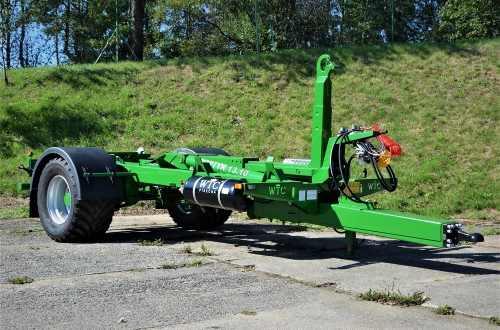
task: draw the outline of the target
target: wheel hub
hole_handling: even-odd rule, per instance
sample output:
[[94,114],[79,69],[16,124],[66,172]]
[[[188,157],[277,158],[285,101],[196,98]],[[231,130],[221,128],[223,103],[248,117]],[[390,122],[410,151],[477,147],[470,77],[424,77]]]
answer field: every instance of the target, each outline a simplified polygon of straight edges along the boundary
[[71,206],[71,197],[70,193],[69,186],[66,180],[63,176],[58,175],[52,178],[48,186],[47,193],[47,208],[51,218],[55,223],[60,224],[64,223],[68,218],[70,212]]

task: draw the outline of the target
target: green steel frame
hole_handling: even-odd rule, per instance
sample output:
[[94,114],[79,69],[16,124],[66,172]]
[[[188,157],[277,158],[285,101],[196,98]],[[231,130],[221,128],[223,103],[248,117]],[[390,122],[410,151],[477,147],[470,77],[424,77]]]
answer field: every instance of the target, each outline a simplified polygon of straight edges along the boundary
[[[460,231],[460,225],[451,221],[381,209],[375,201],[365,200],[361,203],[349,198],[350,192],[345,189],[342,193],[332,193],[332,186],[335,182],[344,184],[342,178],[332,178],[332,159],[336,159],[337,148],[345,148],[378,136],[380,132],[352,130],[341,139],[332,135],[331,73],[334,68],[329,55],[322,55],[317,62],[317,77],[315,85],[315,100],[312,116],[312,140],[310,160],[293,163],[276,163],[272,156],[264,161],[254,158],[207,154],[187,154],[176,151],[163,154],[156,158],[142,152],[109,152],[118,169],[114,172],[85,172],[82,179],[90,180],[100,177],[112,177],[123,182],[124,196],[123,205],[131,205],[141,200],[155,200],[159,208],[183,202],[179,191],[190,177],[210,177],[241,182],[242,194],[253,201],[246,212],[250,218],[266,218],[292,222],[314,224],[344,230],[347,248],[346,257],[355,257],[354,248],[356,244],[356,233],[362,233],[438,247],[449,247],[458,244],[460,240],[468,240],[468,235]],[[379,179],[365,178],[349,178],[348,186],[359,198],[383,190]],[[25,168],[30,175],[36,162],[29,154]],[[20,189],[27,189],[29,184],[20,184]]]

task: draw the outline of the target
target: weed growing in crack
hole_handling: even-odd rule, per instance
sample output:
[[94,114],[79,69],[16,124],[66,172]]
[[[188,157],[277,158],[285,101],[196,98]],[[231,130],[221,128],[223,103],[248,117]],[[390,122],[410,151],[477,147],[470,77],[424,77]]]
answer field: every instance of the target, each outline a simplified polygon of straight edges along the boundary
[[182,268],[197,267],[201,266],[205,264],[201,259],[193,259],[192,261],[179,264],[173,264],[175,263],[169,264],[165,264],[160,267],[163,269],[175,269]]
[[443,306],[440,306],[433,311],[437,314],[444,315],[452,315],[455,313],[455,309],[447,305]]
[[163,239],[159,238],[154,240],[149,240],[146,239],[138,242],[142,246],[162,246],[163,244]]
[[422,292],[416,292],[411,295],[405,296],[399,292],[390,292],[388,289],[386,292],[382,292],[372,291],[371,288],[368,292],[360,295],[361,299],[370,301],[374,301],[385,304],[391,305],[395,305],[405,307],[413,306],[422,304],[430,298],[424,296]]
[[31,283],[35,280],[26,276],[24,276],[22,277],[14,278],[9,280],[8,283],[13,284],[24,284]]

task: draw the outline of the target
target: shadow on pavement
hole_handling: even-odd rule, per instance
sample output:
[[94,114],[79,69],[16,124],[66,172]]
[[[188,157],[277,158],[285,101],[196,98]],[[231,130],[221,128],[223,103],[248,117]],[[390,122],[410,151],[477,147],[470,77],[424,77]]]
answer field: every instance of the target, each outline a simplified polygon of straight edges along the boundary
[[[246,225],[242,224],[226,224],[217,230],[201,231],[185,230],[181,228],[172,226],[154,227],[128,227],[108,232],[99,243],[128,243],[136,241],[162,239],[164,245],[175,244],[179,242],[191,243],[200,240],[227,244],[237,247],[246,248],[249,253],[258,255],[296,260],[319,260],[335,258],[342,258],[345,247],[344,237],[331,232],[331,237],[304,237],[300,232],[306,227],[296,226],[285,226],[273,224]],[[327,268],[333,270],[357,268],[378,263],[382,263],[449,272],[465,275],[476,275],[499,274],[498,265],[500,254],[488,251],[480,252],[471,246],[462,246],[450,249],[437,248],[410,243],[387,239],[361,239],[357,240],[360,244],[357,250],[358,259],[350,259],[351,264]]]

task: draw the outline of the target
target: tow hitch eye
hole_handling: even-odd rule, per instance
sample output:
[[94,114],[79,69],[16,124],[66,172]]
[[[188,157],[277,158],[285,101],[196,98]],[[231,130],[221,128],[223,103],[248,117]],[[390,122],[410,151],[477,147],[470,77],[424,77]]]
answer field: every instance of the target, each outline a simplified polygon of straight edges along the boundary
[[474,242],[472,243],[480,242],[484,242],[484,237],[482,234],[478,233],[466,234],[468,233],[459,232],[459,236],[465,237],[468,242]]
[[447,247],[451,247],[461,245],[460,241],[461,242],[472,242],[470,243],[484,242],[484,236],[479,233],[473,233],[469,234],[463,231],[462,230],[462,224],[444,224],[444,240]]

